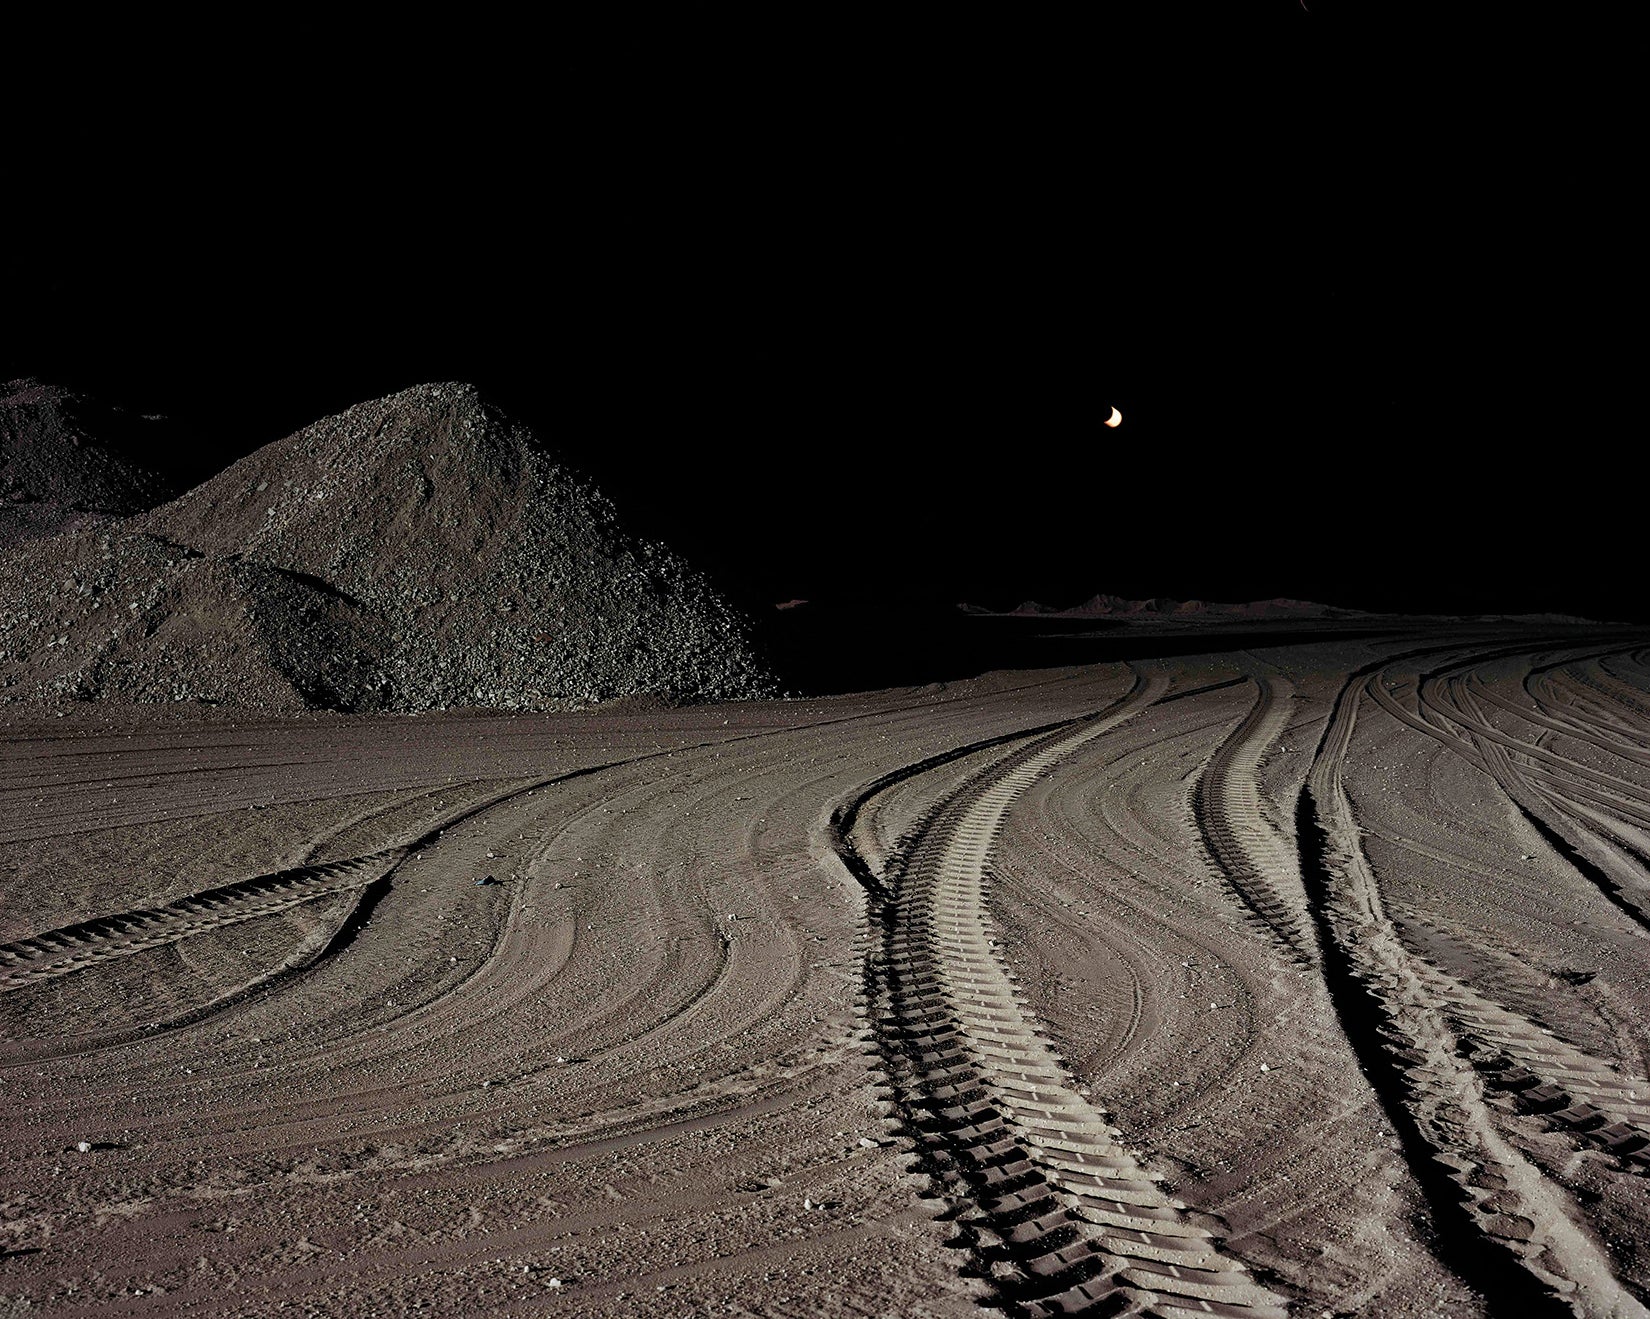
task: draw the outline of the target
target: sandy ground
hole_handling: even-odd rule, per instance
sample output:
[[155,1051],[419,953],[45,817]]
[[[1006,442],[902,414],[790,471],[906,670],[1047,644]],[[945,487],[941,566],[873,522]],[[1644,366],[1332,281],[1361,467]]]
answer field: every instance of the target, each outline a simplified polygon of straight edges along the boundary
[[1626,633],[1433,627],[1372,637],[1029,672],[859,696],[657,712],[270,719],[15,714],[0,730],[0,1313],[148,1315],[961,1315],[992,1304],[1018,1314],[1641,1315],[1650,1286],[1650,650]]

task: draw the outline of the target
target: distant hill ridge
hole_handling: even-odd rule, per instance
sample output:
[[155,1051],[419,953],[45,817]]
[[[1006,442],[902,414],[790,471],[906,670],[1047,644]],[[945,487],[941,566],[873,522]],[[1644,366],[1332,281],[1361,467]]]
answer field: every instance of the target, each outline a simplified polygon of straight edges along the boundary
[[[1061,610],[1028,600],[1008,612],[1006,616],[1039,616],[1069,618],[1102,617],[1133,618],[1200,618],[1265,619],[1358,617],[1362,611],[1285,598],[1239,603],[1222,603],[1193,600],[1180,601],[1169,598],[1134,600],[1101,593],[1076,606]],[[998,612],[965,603],[960,608],[972,614],[990,614]]]
[[0,571],[0,696],[12,699],[198,700],[270,709],[417,710],[469,705],[538,710],[638,694],[674,700],[727,699],[766,693],[775,685],[751,647],[749,624],[708,582],[666,547],[631,536],[597,488],[555,460],[536,435],[489,406],[469,384],[428,384],[348,409],[265,446],[174,501],[124,520],[15,546]]

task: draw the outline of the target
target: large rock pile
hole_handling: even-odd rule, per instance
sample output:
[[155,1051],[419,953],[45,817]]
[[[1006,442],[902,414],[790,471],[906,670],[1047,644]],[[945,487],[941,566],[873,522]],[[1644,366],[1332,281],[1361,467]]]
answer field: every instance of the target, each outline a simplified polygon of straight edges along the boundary
[[15,546],[0,567],[0,698],[15,700],[203,701],[271,709],[419,710],[466,706],[547,710],[633,694],[680,700],[731,699],[769,693],[773,682],[753,652],[747,621],[668,548],[627,535],[605,497],[553,459],[530,432],[497,413],[468,385],[435,383],[352,408],[259,450],[173,502],[122,521]]

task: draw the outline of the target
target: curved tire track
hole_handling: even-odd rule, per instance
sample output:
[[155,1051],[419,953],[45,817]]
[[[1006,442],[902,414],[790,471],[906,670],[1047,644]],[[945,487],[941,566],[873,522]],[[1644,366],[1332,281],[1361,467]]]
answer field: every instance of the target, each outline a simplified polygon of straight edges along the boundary
[[1299,864],[1292,841],[1268,820],[1261,809],[1258,774],[1261,758],[1288,724],[1291,684],[1281,679],[1259,677],[1256,704],[1235,731],[1221,745],[1199,779],[1193,800],[1194,817],[1211,855],[1244,905],[1291,957],[1307,966],[1317,963],[1318,954],[1299,888]]
[[996,1281],[1003,1300],[1022,1315],[1041,1316],[1149,1311],[1160,1315],[1209,1314],[1265,1319],[1287,1315],[1287,1302],[1252,1277],[1221,1243],[1219,1221],[1172,1200],[1121,1143],[1121,1135],[1087,1099],[1043,1038],[994,948],[984,901],[992,845],[1013,803],[1059,760],[1153,702],[1162,682],[1146,680],[1103,716],[1028,741],[939,807],[918,835],[882,908],[883,954],[868,969],[882,1059],[894,1083],[904,1125],[916,1140],[921,1160],[951,1198],[975,1256]]
[[1601,1248],[1575,1221],[1569,1199],[1499,1135],[1448,1006],[1462,987],[1410,955],[1389,919],[1342,781],[1342,764],[1350,744],[1367,673],[1359,673],[1345,684],[1319,745],[1299,802],[1303,859],[1324,950],[1325,975],[1350,1039],[1401,1134],[1418,1181],[1428,1190],[1439,1218],[1467,1230],[1458,1237],[1445,1232],[1457,1268],[1485,1291],[1497,1313],[1650,1314],[1617,1280]]
[[129,955],[208,931],[279,913],[303,904],[353,890],[363,891],[386,876],[410,850],[405,846],[342,861],[294,868],[207,890],[159,907],[139,909],[71,925],[0,946],[0,993],[20,989],[44,979],[69,974],[114,957]]

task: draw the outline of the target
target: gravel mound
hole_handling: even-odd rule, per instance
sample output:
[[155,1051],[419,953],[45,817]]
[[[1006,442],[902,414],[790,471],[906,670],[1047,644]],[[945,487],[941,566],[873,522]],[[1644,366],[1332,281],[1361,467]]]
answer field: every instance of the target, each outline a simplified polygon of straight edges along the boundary
[[98,403],[66,389],[25,378],[0,385],[0,547],[49,536],[74,528],[96,525],[153,507],[177,493],[169,478],[145,465],[126,450],[154,444],[164,424],[159,419],[143,418]]
[[432,384],[354,407],[266,446],[171,503],[128,519],[13,546],[0,570],[0,700],[201,701],[266,709],[425,710],[455,706],[555,710],[627,695],[675,701],[736,699],[773,693],[774,683],[752,648],[749,622],[669,549],[626,534],[609,500],[550,456],[533,433],[496,412],[467,384]]

